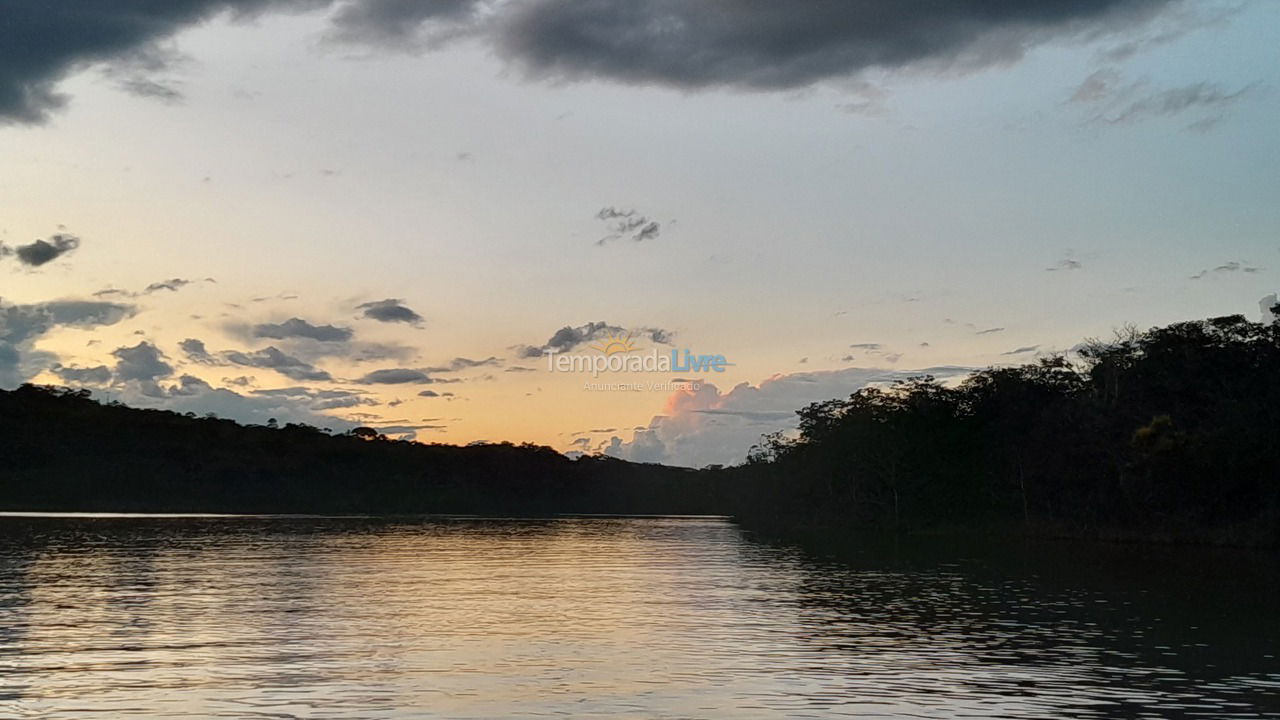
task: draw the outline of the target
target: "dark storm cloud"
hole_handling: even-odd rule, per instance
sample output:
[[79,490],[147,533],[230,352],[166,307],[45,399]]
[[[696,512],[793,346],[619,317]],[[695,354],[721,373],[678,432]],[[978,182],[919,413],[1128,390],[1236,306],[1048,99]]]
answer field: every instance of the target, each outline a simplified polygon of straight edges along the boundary
[[[32,267],[39,267],[77,249],[80,244],[80,238],[67,234],[57,234],[52,236],[48,240],[38,239],[28,245],[19,245],[11,250],[5,249],[0,250],[0,255],[14,254],[22,264]],[[2,78],[2,71],[0,71],[0,78]]]
[[291,379],[302,381],[326,381],[332,379],[328,372],[318,369],[306,362],[283,352],[272,345],[261,350],[250,352],[229,351],[222,354],[227,361],[238,365],[273,370]]
[[55,4],[26,0],[5,2],[0,37],[0,122],[40,123],[67,102],[54,86],[74,70],[97,64],[136,66],[139,55],[151,58],[142,73],[125,71],[125,90],[172,101],[179,95],[169,82],[154,79],[166,64],[156,47],[179,31],[225,11],[244,17],[265,11],[336,7],[326,39],[378,48],[417,51],[459,35],[480,34],[503,56],[535,77],[603,80],[689,89],[732,87],[765,90],[795,89],[833,78],[846,81],[867,68],[938,67],[977,67],[1016,60],[1034,45],[1057,39],[1089,39],[1126,30],[1150,19],[1177,0],[1043,0],[1037,3],[1002,0],[867,0],[836,2],[829,0],[529,0],[522,2],[485,2],[481,0],[259,0],[61,0]]
[[424,372],[420,370],[405,368],[396,368],[372,371],[355,382],[362,384],[430,384],[436,382]]
[[672,344],[673,332],[661,328],[651,327],[640,328],[632,331],[600,321],[588,323],[577,327],[566,326],[555,332],[546,343],[537,346],[525,345],[516,346],[517,356],[525,358],[541,357],[547,351],[567,352],[593,341],[612,336],[629,336],[640,339],[647,338],[654,343],[668,345]]
[[[280,7],[308,4],[297,0],[167,0],[163,2],[148,0],[61,0],[55,4],[29,0],[11,0],[4,3],[0,16],[0,121],[39,123],[66,103],[66,97],[55,91],[57,81],[76,70],[99,62],[131,60],[140,52],[184,28],[225,10],[241,14],[253,13],[269,6]],[[323,6],[323,1],[309,4]]]
[[252,336],[257,338],[278,339],[306,338],[326,342],[344,342],[352,339],[353,333],[349,328],[338,327],[331,325],[314,325],[300,318],[294,317],[282,323],[273,324],[269,323],[255,325],[252,329]]
[[601,78],[636,84],[658,84],[690,89],[725,86],[772,90],[803,87],[827,79],[847,77],[867,68],[896,68],[919,64],[974,67],[1015,60],[1033,45],[1057,38],[1092,37],[1148,19],[1171,2],[1167,0],[1060,0],[1012,3],[1005,0],[896,0],[826,1],[728,0],[693,2],[683,0],[535,0],[514,5],[499,19],[497,43],[501,53],[527,68],[534,75],[561,78]]
[[356,307],[361,310],[364,317],[387,323],[399,322],[417,326],[423,321],[423,317],[415,311],[404,305],[400,299],[389,298],[383,300],[365,303]]

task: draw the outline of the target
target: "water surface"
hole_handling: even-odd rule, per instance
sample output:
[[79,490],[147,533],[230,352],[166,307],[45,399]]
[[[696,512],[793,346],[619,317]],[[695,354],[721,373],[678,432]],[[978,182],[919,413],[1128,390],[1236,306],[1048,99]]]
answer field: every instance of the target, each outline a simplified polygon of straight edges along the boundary
[[0,517],[0,717],[439,718],[562,717],[689,718],[858,717],[895,718],[1280,718],[1280,667],[1273,557],[1264,554],[1052,545],[972,550],[952,542],[857,548],[837,559],[755,541],[725,520],[713,518],[578,518],[545,520],[173,517],[9,517]]

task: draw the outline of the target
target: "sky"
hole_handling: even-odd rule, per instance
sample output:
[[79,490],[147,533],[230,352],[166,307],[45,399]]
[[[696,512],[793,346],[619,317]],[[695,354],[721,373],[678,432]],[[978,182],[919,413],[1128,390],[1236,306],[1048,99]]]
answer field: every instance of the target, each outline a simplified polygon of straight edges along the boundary
[[[1050,2],[855,0],[343,0],[144,1],[0,0],[0,388],[31,382],[90,388],[98,398],[257,422],[304,422],[343,431],[361,425],[424,442],[535,442],[559,449],[692,466],[741,461],[761,435],[795,426],[795,409],[877,382],[1035,360],[1131,324],[1140,328],[1231,313],[1259,319],[1258,300],[1280,287],[1280,2],[1145,0]],[[619,356],[721,356],[719,367],[590,373],[555,370],[545,353],[598,358],[611,338],[630,344]]]

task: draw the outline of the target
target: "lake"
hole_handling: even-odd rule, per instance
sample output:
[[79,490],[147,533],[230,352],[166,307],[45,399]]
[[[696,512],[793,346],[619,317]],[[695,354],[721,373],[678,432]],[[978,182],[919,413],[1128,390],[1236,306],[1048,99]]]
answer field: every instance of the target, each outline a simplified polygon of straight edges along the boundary
[[385,718],[605,717],[610,718],[1280,718],[1280,638],[1274,554],[1057,543],[880,542],[816,551],[759,541],[721,518],[562,518],[558,519],[238,517],[24,517],[0,516],[0,718]]

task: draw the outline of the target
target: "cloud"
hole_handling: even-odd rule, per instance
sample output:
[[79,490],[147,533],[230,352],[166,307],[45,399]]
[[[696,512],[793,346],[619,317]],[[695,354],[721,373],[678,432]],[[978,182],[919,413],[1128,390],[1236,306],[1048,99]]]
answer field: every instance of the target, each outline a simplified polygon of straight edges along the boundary
[[96,0],[64,0],[55,8],[39,2],[5,3],[4,22],[0,26],[0,80],[0,120],[19,123],[40,123],[66,104],[67,98],[56,91],[55,86],[63,77],[80,68],[97,63],[135,61],[139,53],[184,28],[225,10],[246,14],[274,5],[284,6],[270,0],[168,0],[159,4],[142,0],[115,0],[107,4]]
[[209,354],[203,341],[192,338],[188,338],[183,340],[179,343],[179,347],[187,357],[191,361],[202,364],[215,364],[219,361]]
[[[283,336],[278,344],[282,349],[300,359],[313,363],[328,358],[339,357],[354,363],[377,362],[394,362],[405,364],[417,357],[419,349],[398,343],[366,342],[340,339],[345,336],[355,336],[348,328],[328,325],[318,326],[305,323],[306,327],[288,322],[268,325],[266,332],[271,336]],[[229,332],[248,341],[260,339],[255,328],[232,323],[225,327]]]
[[1092,0],[1088,2],[1019,3],[996,0],[933,3],[926,0],[864,0],[860,2],[687,2],[683,0],[539,0],[518,4],[498,19],[498,52],[524,67],[530,75],[563,79],[606,79],[630,84],[670,86],[686,90],[719,87],[771,90],[797,89],[828,80],[846,79],[866,69],[933,68],[975,68],[1018,60],[1030,47],[1056,39],[1087,39],[1128,29],[1152,18],[1169,3],[1164,0]]
[[189,64],[189,58],[174,48],[157,43],[152,43],[115,57],[102,70],[103,76],[113,81],[116,88],[136,97],[156,100],[168,104],[178,104],[184,100],[183,94],[177,87],[181,81],[160,77],[165,73]]
[[291,379],[301,381],[327,381],[333,379],[328,372],[321,370],[306,362],[283,352],[274,346],[269,346],[261,350],[251,352],[229,351],[222,353],[222,357],[234,364],[251,367],[273,370]]
[[250,301],[256,303],[263,303],[277,300],[286,301],[296,300],[299,296],[295,294],[282,292],[272,296],[260,296],[251,298]]
[[858,389],[874,383],[882,384],[924,374],[942,378],[954,377],[967,373],[970,369],[948,366],[909,371],[901,371],[879,368],[850,368],[839,370],[775,375],[756,385],[741,383],[725,393],[711,383],[691,383],[668,397],[664,409],[645,426],[635,430],[631,442],[615,436],[598,448],[606,454],[638,462],[660,462],[679,466],[700,467],[711,463],[728,464],[743,461],[748,450],[763,434],[796,428],[798,420],[796,411],[813,402],[846,397]]
[[1049,272],[1064,271],[1072,271],[1082,269],[1083,265],[1079,260],[1075,259],[1073,251],[1068,250],[1063,258],[1059,260],[1051,266],[1044,269]]
[[173,374],[173,367],[166,362],[163,353],[151,343],[144,341],[133,347],[119,347],[111,353],[117,360],[114,377],[119,381],[128,381],[153,382],[158,379],[167,378]]
[[79,247],[81,242],[79,238],[73,235],[65,234],[55,234],[47,240],[38,239],[29,244],[17,246],[11,250],[7,248],[0,249],[0,256],[14,254],[21,263],[30,267],[39,267],[75,250]]
[[491,356],[482,360],[476,360],[463,357],[457,357],[450,361],[450,363],[444,366],[430,367],[424,370],[428,373],[442,373],[455,372],[478,367],[493,366],[500,366],[504,362],[499,358]]
[[134,76],[120,79],[117,83],[117,87],[131,95],[159,100],[166,103],[175,104],[183,101],[183,94],[170,84],[164,83],[151,78]]
[[1037,352],[1041,345],[1033,345],[1031,346],[1025,346],[1006,352],[1000,353],[1001,356],[1012,356]]
[[275,324],[267,323],[254,325],[251,330],[252,336],[256,338],[279,339],[305,338],[323,342],[345,342],[353,338],[353,331],[348,328],[338,327],[331,325],[314,325],[300,318],[294,317],[282,323]]
[[848,346],[853,349],[859,349],[871,351],[872,350],[881,350],[884,346],[880,343],[857,343]]
[[1212,274],[1230,274],[1237,273],[1254,274],[1259,272],[1263,269],[1243,261],[1230,261],[1210,269],[1204,269],[1191,276],[1190,279],[1195,280],[1201,279]]
[[1230,92],[1217,84],[1203,81],[1184,86],[1154,92],[1130,101],[1114,112],[1099,115],[1098,119],[1110,124],[1119,124],[1139,121],[1146,118],[1173,116],[1190,110],[1205,109],[1221,109],[1236,102],[1252,90],[1254,86],[1247,86]]
[[646,338],[657,344],[671,345],[674,333],[670,331],[654,327],[645,327],[629,331],[621,327],[600,321],[587,323],[580,326],[566,326],[555,332],[546,343],[536,346],[522,345],[515,348],[519,357],[528,358],[540,357],[547,351],[567,352],[591,342],[605,338],[619,335]]
[[985,335],[998,333],[1002,332],[1006,329],[1002,327],[994,327],[974,332],[977,335]]
[[329,42],[367,45],[415,52],[437,47],[455,38],[478,31],[481,3],[471,0],[436,0],[426,1],[400,0],[359,0],[342,4],[332,18],[332,26],[325,38]]
[[424,398],[447,397],[453,397],[455,393],[449,392],[437,392],[437,391],[428,389],[420,391],[417,395]]
[[1118,71],[1113,68],[1102,68],[1089,75],[1073,92],[1067,102],[1094,106],[1091,122],[1115,125],[1134,123],[1153,118],[1165,118],[1198,112],[1209,114],[1190,123],[1187,129],[1205,133],[1225,118],[1224,110],[1257,89],[1257,84],[1246,85],[1234,90],[1228,90],[1219,84],[1205,81],[1169,88],[1152,88],[1146,79],[1125,83]]
[[196,396],[209,391],[213,389],[211,385],[202,379],[188,374],[184,374],[178,378],[178,384],[165,388],[160,388],[161,395],[171,397],[185,397]]
[[0,301],[0,387],[13,387],[34,377],[44,370],[58,364],[54,354],[34,350],[33,346],[41,338],[58,327],[89,328],[116,324],[132,316],[137,310],[131,305],[98,301],[70,300],[58,300],[41,303],[8,305]]
[[1221,23],[1238,13],[1244,5],[1222,5],[1184,3],[1173,5],[1140,33],[1106,49],[1100,54],[1103,60],[1114,62],[1127,60],[1141,53],[1173,42],[1196,30]]
[[299,400],[305,400],[309,409],[318,411],[365,406],[375,406],[380,404],[377,400],[369,397],[362,391],[338,389],[318,389],[298,386],[284,388],[255,390],[251,393],[256,396],[277,397]]
[[[150,284],[140,292],[133,292],[118,288],[107,288],[91,293],[95,297],[120,297],[135,298],[163,291],[176,292],[185,286],[193,284],[198,281],[182,278],[171,278]],[[203,278],[203,282],[210,283],[217,282],[212,277]]]
[[1264,297],[1259,301],[1260,315],[1260,320],[1262,323],[1269,324],[1276,322],[1280,318],[1275,311],[1279,302],[1277,298],[1277,294],[1273,293]]
[[120,400],[132,406],[160,408],[182,413],[189,412],[199,415],[211,414],[244,423],[261,425],[274,418],[281,424],[300,423],[329,429],[336,432],[344,432],[357,426],[354,422],[321,414],[317,408],[324,403],[313,394],[286,394],[244,395],[225,388],[215,388],[205,381],[192,375],[183,375],[173,383],[134,384],[104,392],[104,399]]
[[919,0],[687,2],[683,0],[531,0],[516,2],[472,0],[170,0],[158,3],[145,0],[60,0],[56,11],[38,2],[7,3],[0,40],[0,122],[42,123],[68,102],[55,88],[60,80],[79,68],[107,64],[125,91],[169,101],[181,99],[172,82],[156,76],[176,63],[172,54],[157,49],[179,31],[225,12],[241,18],[267,12],[336,8],[324,38],[327,43],[356,44],[378,50],[417,52],[437,47],[456,37],[479,36],[499,55],[532,77],[556,80],[602,80],[635,85],[659,85],[687,90],[717,88],[786,91],[828,81],[849,84],[867,69],[966,70],[1015,61],[1033,47],[1048,42],[1132,34],[1176,2],[1172,0],[1101,0],[1025,3],[990,0],[943,2]]
[[421,315],[403,304],[402,300],[391,298],[365,303],[358,305],[357,309],[363,310],[364,317],[387,323],[403,323],[415,326],[420,326],[424,319]]
[[362,384],[430,384],[436,381],[421,370],[405,368],[394,368],[372,371],[354,382]]
[[1080,84],[1069,98],[1069,102],[1096,102],[1107,99],[1116,93],[1121,77],[1118,71],[1112,68],[1102,68],[1092,73]]
[[192,281],[184,278],[172,278],[167,280],[152,283],[145,288],[144,292],[149,294],[163,290],[175,292],[181,288],[192,283]]
[[608,229],[608,234],[596,241],[596,245],[602,246],[610,241],[626,237],[638,243],[656,238],[661,234],[661,227],[659,223],[654,221],[632,209],[622,210],[611,206],[602,209],[595,215],[596,219],[604,221]]
[[104,385],[110,383],[113,377],[110,369],[104,365],[86,368],[68,367],[57,365],[50,369],[64,382],[79,385],[83,384],[98,385]]
[[132,297],[133,294],[126,290],[115,288],[108,288],[91,293],[93,297]]

